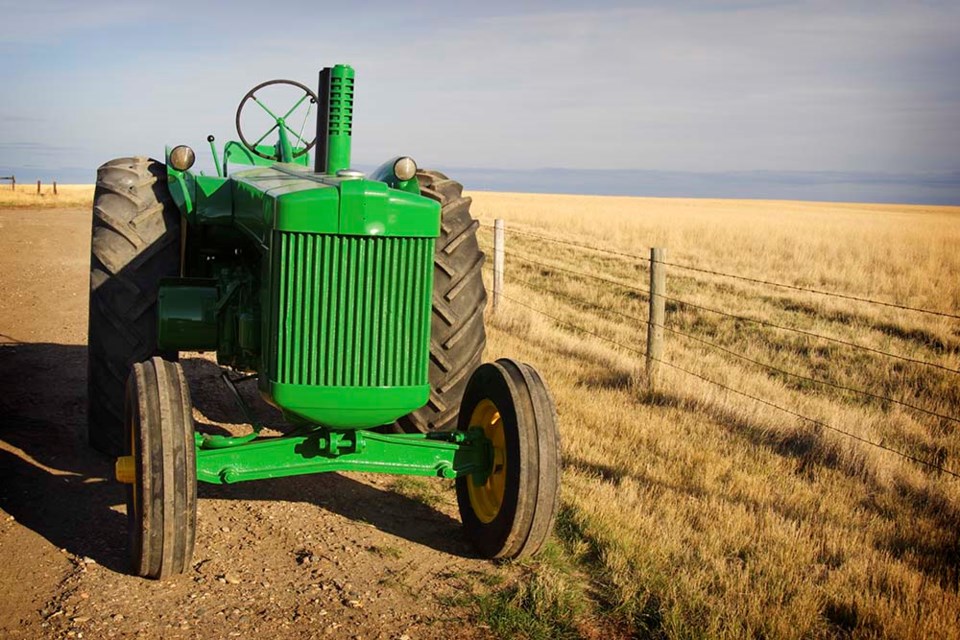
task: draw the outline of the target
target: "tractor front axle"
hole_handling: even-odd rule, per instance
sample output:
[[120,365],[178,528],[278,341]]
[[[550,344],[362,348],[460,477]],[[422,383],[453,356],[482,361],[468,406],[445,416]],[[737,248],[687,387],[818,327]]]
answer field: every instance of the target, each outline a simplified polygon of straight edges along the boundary
[[[304,434],[262,438],[225,447],[205,448],[198,437],[196,451],[197,481],[217,484],[230,484],[244,481],[337,471],[351,471],[454,478],[473,474],[475,481],[484,482],[492,465],[493,454],[490,442],[479,429],[462,432],[418,434],[386,434],[365,430],[340,431],[317,427]],[[117,459],[117,480],[132,483],[130,455]]]

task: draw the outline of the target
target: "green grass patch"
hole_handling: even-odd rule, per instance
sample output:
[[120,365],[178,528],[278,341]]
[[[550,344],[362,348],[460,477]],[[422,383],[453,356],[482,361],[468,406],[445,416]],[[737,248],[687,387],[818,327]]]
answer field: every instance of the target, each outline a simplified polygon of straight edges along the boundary
[[390,485],[391,490],[399,494],[422,503],[428,506],[435,507],[444,502],[444,491],[447,487],[439,482],[433,482],[422,478],[410,476],[398,476]]
[[578,638],[582,636],[578,628],[578,621],[590,607],[590,603],[584,592],[583,585],[563,548],[558,544],[550,542],[536,560],[517,563],[521,571],[520,577],[503,588],[488,593],[474,594],[472,604],[478,622],[487,625],[496,635],[507,638],[525,638],[531,640]]
[[[604,530],[572,505],[562,504],[557,516],[555,535],[569,560],[584,578],[584,590],[594,605],[594,613],[603,618],[604,623],[620,630],[625,635],[656,638],[664,635],[663,607],[656,586],[669,578],[633,567],[626,571],[621,566],[619,572],[607,562],[609,558],[621,558],[625,555],[609,541],[617,539],[613,532]],[[643,574],[649,578],[644,585],[636,584],[628,576]]]
[[477,572],[467,575],[462,595],[453,597],[448,604],[469,607],[475,621],[491,630],[497,637],[536,640],[594,637],[614,638],[629,637],[659,638],[665,636],[665,624],[662,604],[657,589],[649,590],[638,585],[627,588],[622,583],[623,573],[618,573],[605,562],[609,554],[617,554],[618,550],[606,543],[610,537],[573,506],[563,503],[558,514],[554,535],[535,558],[504,564],[506,571],[484,574]]

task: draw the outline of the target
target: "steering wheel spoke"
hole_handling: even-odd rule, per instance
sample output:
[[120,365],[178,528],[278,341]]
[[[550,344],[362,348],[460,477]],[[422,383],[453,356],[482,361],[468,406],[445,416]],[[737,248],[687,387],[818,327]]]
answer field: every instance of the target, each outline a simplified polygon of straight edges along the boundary
[[284,114],[283,119],[287,120],[294,111],[302,104],[304,100],[311,96],[306,93]]
[[274,124],[269,130],[260,137],[257,141],[253,143],[253,146],[256,147],[271,133],[278,128],[279,124]]
[[293,135],[300,143],[304,145],[308,144],[308,142],[302,138],[300,134],[295,131],[288,125],[284,121],[283,126],[287,132]]
[[269,116],[275,120],[279,118],[254,95],[252,94],[251,99],[265,111]]
[[[310,105],[316,104],[318,99],[315,93],[303,84],[288,80],[272,80],[260,84],[249,91],[242,99],[237,110],[236,119],[237,132],[243,145],[256,155],[271,160],[280,160],[279,153],[267,155],[256,148],[272,133],[281,127],[293,137],[302,148],[295,152],[291,157],[296,158],[303,156],[316,145],[316,134],[311,141],[303,137],[303,127],[298,133],[286,123],[286,119],[292,116],[303,104],[308,98]],[[260,90],[271,85],[290,85],[303,91],[303,95],[280,117],[258,98],[256,94]],[[245,136],[241,126],[241,115],[249,100],[256,104],[274,121],[273,126],[252,144]],[[304,117],[304,125],[311,110],[308,105],[307,113]]]

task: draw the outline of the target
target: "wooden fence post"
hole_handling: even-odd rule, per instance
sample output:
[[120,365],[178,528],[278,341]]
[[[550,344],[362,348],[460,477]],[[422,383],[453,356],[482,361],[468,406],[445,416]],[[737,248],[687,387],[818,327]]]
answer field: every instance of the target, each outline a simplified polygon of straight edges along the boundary
[[16,182],[15,176],[11,176],[11,190],[15,192]]
[[56,195],[57,195],[57,182],[54,180],[52,184],[53,188],[53,194]]
[[38,178],[37,183],[37,195],[40,195],[41,193],[41,182]]
[[494,228],[494,256],[493,279],[493,310],[496,311],[499,307],[503,288],[504,274],[504,243],[505,239],[504,228],[504,221],[501,219],[495,219]]
[[651,248],[650,257],[650,275],[649,318],[647,330],[646,366],[648,386],[652,391],[656,384],[659,370],[659,363],[663,355],[663,344],[665,317],[665,291],[666,268],[663,263],[666,258],[666,250],[662,248]]

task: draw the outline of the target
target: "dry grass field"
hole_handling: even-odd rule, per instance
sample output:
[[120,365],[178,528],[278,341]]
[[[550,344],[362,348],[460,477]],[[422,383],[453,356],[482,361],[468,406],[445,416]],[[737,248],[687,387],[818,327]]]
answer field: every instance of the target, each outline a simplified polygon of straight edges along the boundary
[[[527,360],[543,370],[559,406],[565,468],[558,544],[546,561],[531,567],[530,584],[486,608],[503,628],[537,636],[567,631],[576,636],[596,617],[617,619],[627,633],[664,638],[960,637],[960,480],[666,367],[655,391],[646,390],[642,356],[567,327],[510,299],[490,318],[488,359],[506,355]],[[953,313],[960,308],[960,208],[756,201],[723,201],[472,193],[475,213],[485,226],[502,217],[507,223],[506,296],[641,352],[645,349],[646,326],[623,316],[647,317],[645,295],[541,265],[592,274],[646,288],[650,275],[644,262],[510,233],[511,228],[644,256],[650,246],[665,247],[672,262]],[[960,374],[668,302],[666,326],[724,347],[731,354],[667,331],[664,359],[708,378],[861,437],[960,472],[960,424],[888,402],[781,374],[733,356],[737,354],[807,377],[855,388],[951,416],[960,416]],[[703,306],[817,333],[956,370],[960,368],[960,320],[773,287],[671,268],[667,278],[667,295]],[[510,621],[524,607],[541,622],[554,618],[553,627]],[[492,248],[492,229],[481,228],[482,245]]]
[[[534,638],[632,636],[662,638],[960,638],[960,480],[665,366],[655,391],[648,390],[643,369],[646,327],[647,298],[639,291],[574,275],[574,270],[647,289],[649,274],[645,262],[511,233],[522,231],[643,256],[651,245],[664,247],[676,263],[957,314],[960,302],[960,208],[754,201],[660,199],[472,193],[483,247],[490,251],[494,217],[507,220],[506,296],[502,309],[488,315],[488,360],[507,355],[533,363],[543,372],[558,403],[564,454],[563,501],[555,541],[540,560],[515,567],[527,578],[457,601],[474,608],[478,621],[498,635]],[[667,331],[664,359],[697,374],[862,438],[960,472],[960,423],[810,380],[859,389],[949,416],[960,416],[960,320],[669,268],[666,294],[697,305],[823,335],[938,366],[920,364],[667,301],[667,327],[724,348],[727,352]],[[12,195],[0,185],[0,206],[90,205],[93,186],[59,186],[60,196],[38,196],[26,186]],[[415,488],[429,498],[450,485],[417,481]],[[626,350],[562,324],[567,322],[630,348]],[[778,373],[733,354],[804,376],[806,380]]]
[[9,208],[29,208],[68,207],[92,204],[94,185],[57,185],[57,194],[53,194],[53,186],[49,183],[42,183],[40,192],[38,195],[36,183],[17,183],[15,190],[7,183],[0,185],[0,207]]

